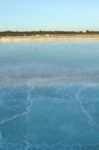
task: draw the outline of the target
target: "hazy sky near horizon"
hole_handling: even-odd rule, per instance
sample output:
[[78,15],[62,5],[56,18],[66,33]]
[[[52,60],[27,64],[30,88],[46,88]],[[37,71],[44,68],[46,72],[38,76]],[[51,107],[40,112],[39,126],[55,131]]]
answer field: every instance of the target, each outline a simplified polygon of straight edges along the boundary
[[86,29],[93,30],[99,30],[99,0],[0,0],[0,30],[88,30]]

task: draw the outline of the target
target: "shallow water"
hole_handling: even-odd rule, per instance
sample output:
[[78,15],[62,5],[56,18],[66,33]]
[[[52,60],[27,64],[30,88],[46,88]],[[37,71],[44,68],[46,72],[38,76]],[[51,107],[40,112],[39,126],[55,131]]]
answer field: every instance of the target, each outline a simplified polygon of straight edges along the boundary
[[99,147],[99,112],[98,108],[99,104],[99,42],[82,42],[53,42],[21,43],[0,43],[0,150],[90,150],[97,150]]

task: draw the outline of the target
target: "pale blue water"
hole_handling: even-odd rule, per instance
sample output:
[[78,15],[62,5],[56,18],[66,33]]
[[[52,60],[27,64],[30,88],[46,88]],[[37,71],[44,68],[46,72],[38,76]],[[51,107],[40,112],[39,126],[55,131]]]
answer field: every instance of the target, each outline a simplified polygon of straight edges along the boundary
[[0,43],[0,150],[99,150],[99,42],[86,42],[41,42],[33,43]]

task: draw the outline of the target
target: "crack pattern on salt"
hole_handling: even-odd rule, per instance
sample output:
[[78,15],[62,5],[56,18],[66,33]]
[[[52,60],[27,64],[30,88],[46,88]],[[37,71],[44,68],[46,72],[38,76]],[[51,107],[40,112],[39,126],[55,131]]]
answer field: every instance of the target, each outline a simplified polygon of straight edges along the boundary
[[78,91],[75,96],[77,101],[78,101],[81,109],[83,113],[88,119],[89,124],[94,127],[96,126],[99,127],[99,126],[94,120],[94,119],[87,111],[84,107],[83,103],[80,98],[80,95],[82,92],[83,91],[88,87],[82,86]]
[[[33,100],[31,94],[32,92],[35,87],[30,85],[30,87],[28,84],[29,90],[27,90],[27,99],[26,103],[27,103],[26,111],[20,114],[18,114],[8,119],[4,120],[0,123],[0,125],[2,125],[8,122],[13,120],[14,119],[18,119],[16,118],[24,116],[30,113],[31,111],[31,109],[33,105]],[[78,101],[81,109],[83,113],[86,117],[87,118],[89,123],[91,124],[89,125],[96,127],[94,126],[99,126],[94,120],[94,118],[89,114],[85,108],[81,99],[80,96],[82,92],[83,91],[88,87],[83,86],[81,87],[80,88],[75,95],[76,100]],[[28,150],[33,147],[37,149],[41,149],[40,148],[42,149],[44,145],[44,148],[53,147],[59,145],[57,144],[61,144],[59,143],[51,145],[46,145],[48,144],[42,145],[37,145],[37,146],[30,144],[27,140],[26,146],[24,150]],[[83,150],[83,146],[88,146],[90,148],[92,146],[98,146],[96,145],[86,144],[82,145],[78,143],[78,145],[70,145],[68,144],[64,145],[64,148],[69,148],[74,149],[78,148],[79,150]],[[0,133],[0,142],[2,139],[2,133]],[[2,148],[1,146],[3,145],[1,143],[0,148]]]
[[34,87],[33,85],[30,89],[29,91],[28,89],[27,96],[27,102],[29,102],[29,105],[27,107],[25,112],[21,113],[9,118],[4,120],[0,122],[0,125],[3,125],[10,121],[11,121],[20,117],[22,117],[30,113],[31,112],[31,108],[33,103],[31,99],[31,92],[34,88]]

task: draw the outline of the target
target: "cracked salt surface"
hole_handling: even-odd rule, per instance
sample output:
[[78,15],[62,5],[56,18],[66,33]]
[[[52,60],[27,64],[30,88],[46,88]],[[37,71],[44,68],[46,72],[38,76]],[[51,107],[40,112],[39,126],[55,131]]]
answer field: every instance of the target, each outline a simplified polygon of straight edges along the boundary
[[[84,89],[82,87],[85,85],[73,85],[71,86],[60,87],[56,86],[48,86],[26,87],[28,88],[24,90],[29,92],[27,92],[27,97],[24,101],[25,106],[25,110],[24,110],[22,104],[21,106],[19,102],[19,107],[16,108],[16,106],[9,108],[8,106],[9,110],[7,111],[12,111],[12,113],[15,108],[17,109],[15,116],[14,114],[7,115],[6,119],[0,121],[1,134],[0,135],[1,146],[7,147],[5,146],[7,145],[8,146],[10,142],[11,142],[16,148],[19,144],[21,148],[23,144],[27,146],[23,149],[29,149],[29,146],[32,150],[34,146],[35,149],[42,149],[48,147],[51,149],[51,147],[58,148],[57,144],[61,147],[66,147],[69,149],[74,147],[78,147],[79,148],[80,143],[82,148],[83,147],[96,147],[97,144],[98,146],[98,117],[95,118],[87,112],[87,109],[85,109],[81,101],[80,96],[82,96],[82,90],[91,90],[95,87],[86,87],[86,84]],[[10,102],[9,100],[9,105],[13,105],[12,99]],[[14,138],[19,138],[19,141],[18,139],[14,140],[12,139]],[[16,95],[15,93],[15,98],[18,93],[18,91]],[[19,136],[21,133],[21,139]],[[94,135],[91,138],[90,135]],[[23,110],[23,111],[20,112],[19,110]],[[67,140],[69,142],[66,144]],[[16,88],[13,90],[16,91]],[[15,148],[13,147],[12,147],[13,150]],[[89,102],[90,104],[90,100],[88,100]],[[96,115],[97,117],[97,113],[96,111]],[[4,129],[6,129],[6,133],[5,131]],[[94,141],[93,143],[92,145],[92,141]],[[8,147],[10,147],[11,150],[11,146]],[[47,94],[50,93],[49,95]],[[23,142],[26,141],[25,143]],[[29,144],[24,144],[27,143]]]
[[80,95],[82,91],[86,89],[86,87],[82,87],[76,94],[76,99],[78,100],[80,107],[82,111],[88,119],[89,123],[93,126],[99,126],[99,124],[95,122],[93,117],[87,112],[86,108],[84,108],[83,102],[81,100]]
[[99,44],[98,42],[74,42],[76,43],[68,42],[51,42],[49,43],[19,43],[21,44],[10,43],[0,44],[0,150],[90,150],[94,150],[99,149],[99,113],[98,109],[99,103],[99,62],[98,58],[99,54],[98,50]]

